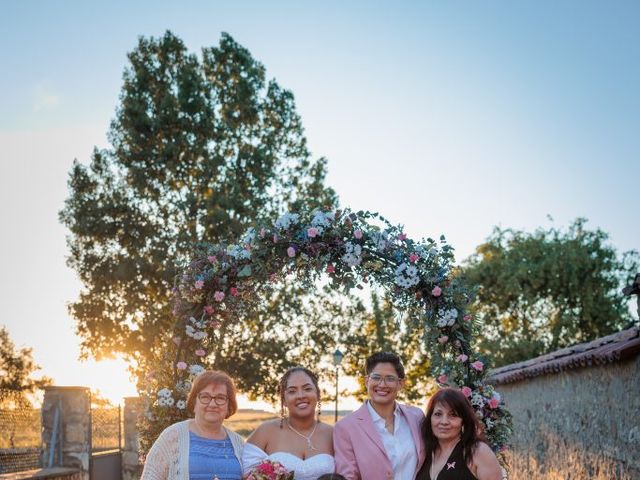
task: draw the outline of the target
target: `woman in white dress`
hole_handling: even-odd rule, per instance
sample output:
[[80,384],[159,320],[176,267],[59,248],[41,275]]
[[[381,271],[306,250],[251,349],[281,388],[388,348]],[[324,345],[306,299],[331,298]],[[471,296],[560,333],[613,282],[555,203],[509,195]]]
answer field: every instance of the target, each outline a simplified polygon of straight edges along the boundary
[[249,437],[243,451],[242,464],[244,477],[262,461],[267,459],[279,462],[288,470],[295,472],[295,480],[315,480],[321,475],[334,472],[335,468],[332,435],[333,427],[319,421],[315,413],[320,404],[320,392],[317,376],[305,367],[293,367],[284,374],[279,383],[279,392],[281,404],[281,418],[263,422]]

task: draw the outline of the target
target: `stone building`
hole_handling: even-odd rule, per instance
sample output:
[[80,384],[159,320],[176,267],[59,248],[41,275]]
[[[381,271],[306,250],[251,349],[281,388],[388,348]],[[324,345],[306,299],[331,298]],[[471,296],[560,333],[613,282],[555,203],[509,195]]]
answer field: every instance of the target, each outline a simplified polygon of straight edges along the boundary
[[489,381],[497,386],[514,418],[514,433],[512,444],[514,452],[526,453],[542,464],[556,452],[555,462],[559,460],[556,450],[565,448],[582,456],[580,462],[592,462],[595,466],[603,457],[635,478],[640,478],[640,366],[640,330],[635,327],[596,340],[563,349],[526,361],[502,367],[491,372]]

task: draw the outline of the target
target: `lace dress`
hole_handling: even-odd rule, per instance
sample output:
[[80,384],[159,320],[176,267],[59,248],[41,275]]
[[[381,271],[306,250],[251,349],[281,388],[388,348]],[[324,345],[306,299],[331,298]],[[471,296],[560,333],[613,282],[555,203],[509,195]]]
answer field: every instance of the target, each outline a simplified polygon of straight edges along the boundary
[[303,459],[291,453],[279,451],[269,455],[257,446],[250,443],[246,443],[243,450],[242,459],[242,465],[243,475],[247,475],[251,470],[261,462],[266,459],[279,462],[288,470],[294,472],[295,480],[316,480],[319,476],[329,473],[334,473],[335,469],[335,464],[334,457],[328,454],[322,453]]

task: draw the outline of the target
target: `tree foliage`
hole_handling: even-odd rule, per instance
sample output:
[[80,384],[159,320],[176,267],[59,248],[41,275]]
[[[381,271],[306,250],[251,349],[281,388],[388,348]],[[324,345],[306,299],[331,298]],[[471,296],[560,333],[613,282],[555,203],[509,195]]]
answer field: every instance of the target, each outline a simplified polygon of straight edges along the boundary
[[620,289],[638,270],[638,256],[636,252],[628,252],[619,257],[613,247],[607,244],[608,235],[600,229],[592,230],[586,229],[586,219],[578,219],[567,229],[539,229],[533,233],[497,228],[466,262],[464,272],[471,285],[477,286],[477,295],[472,308],[483,322],[483,337],[480,341],[483,350],[493,354],[497,366],[528,359],[573,344],[591,340],[623,328],[631,319],[628,303]]
[[0,390],[8,390],[23,393],[31,393],[51,383],[51,379],[45,376],[38,378],[34,378],[33,374],[41,369],[34,361],[32,355],[32,349],[25,347],[18,349],[12,341],[5,326],[0,327]]
[[[141,371],[156,360],[166,347],[167,335],[174,323],[169,302],[175,277],[200,242],[218,243],[237,238],[247,227],[259,220],[271,219],[291,208],[334,207],[337,198],[333,190],[325,186],[326,160],[312,160],[292,93],[280,87],[274,80],[266,81],[265,68],[227,34],[223,34],[218,46],[203,49],[200,57],[188,52],[183,42],[169,31],[161,38],[142,38],[129,56],[117,111],[108,133],[110,148],[95,150],[88,166],[75,161],[69,176],[69,194],[59,218],[70,231],[68,264],[76,271],[84,286],[78,300],[70,305],[70,314],[76,319],[84,356],[107,357],[118,354],[135,361]],[[256,337],[249,353],[231,338],[227,347],[229,359],[276,357],[287,350],[284,342],[269,343]],[[275,317],[267,324],[276,329],[285,325]],[[266,367],[253,372],[262,375]]]

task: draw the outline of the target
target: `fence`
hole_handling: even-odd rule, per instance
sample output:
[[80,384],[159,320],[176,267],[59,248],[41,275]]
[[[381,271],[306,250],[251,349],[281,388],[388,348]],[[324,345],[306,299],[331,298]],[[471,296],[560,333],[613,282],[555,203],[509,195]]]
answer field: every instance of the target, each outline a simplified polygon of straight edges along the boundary
[[0,390],[0,474],[17,472],[38,467],[40,463],[41,441],[41,412],[24,393],[6,390]]
[[105,407],[93,407],[91,410],[91,425],[92,451],[97,452],[107,450],[120,449],[122,444],[122,418],[120,406],[107,406]]

